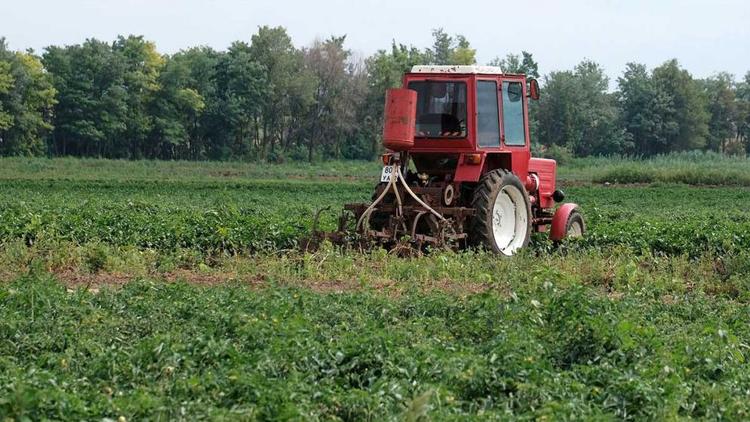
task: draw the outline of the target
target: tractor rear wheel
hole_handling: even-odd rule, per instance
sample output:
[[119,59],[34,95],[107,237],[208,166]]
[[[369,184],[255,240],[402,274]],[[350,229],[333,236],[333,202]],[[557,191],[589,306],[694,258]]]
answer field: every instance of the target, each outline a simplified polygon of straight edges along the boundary
[[470,236],[473,242],[479,244],[496,253],[501,253],[509,256],[528,244],[531,232],[531,210],[529,198],[525,188],[518,177],[511,172],[499,169],[486,173],[481,179],[474,191],[472,205],[475,210],[475,214],[472,220]]

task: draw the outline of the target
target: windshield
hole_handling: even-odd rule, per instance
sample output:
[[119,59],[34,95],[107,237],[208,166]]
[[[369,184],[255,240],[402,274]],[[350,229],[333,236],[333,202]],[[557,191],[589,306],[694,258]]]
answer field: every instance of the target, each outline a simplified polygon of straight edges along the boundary
[[467,133],[466,126],[466,84],[462,82],[414,81],[408,84],[408,88],[417,91],[416,137],[445,138],[456,138],[465,137]]

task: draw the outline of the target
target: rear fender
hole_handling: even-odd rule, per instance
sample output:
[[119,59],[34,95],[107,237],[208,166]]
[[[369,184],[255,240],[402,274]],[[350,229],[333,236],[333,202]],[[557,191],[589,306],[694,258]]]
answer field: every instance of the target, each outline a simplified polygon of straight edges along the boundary
[[558,208],[555,213],[552,220],[550,234],[549,236],[552,241],[561,241],[566,235],[566,224],[571,213],[578,208],[578,205],[574,203],[565,203]]

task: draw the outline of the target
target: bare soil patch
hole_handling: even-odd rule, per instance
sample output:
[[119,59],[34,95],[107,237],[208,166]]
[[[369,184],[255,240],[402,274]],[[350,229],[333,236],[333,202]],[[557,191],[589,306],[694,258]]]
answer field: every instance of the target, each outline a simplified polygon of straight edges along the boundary
[[82,288],[96,293],[103,287],[120,287],[130,282],[146,279],[170,283],[182,282],[209,287],[233,284],[246,286],[252,289],[262,289],[278,286],[297,287],[311,290],[318,293],[327,294],[358,292],[371,292],[384,294],[389,297],[398,298],[407,292],[417,290],[424,293],[439,292],[461,296],[477,294],[489,291],[495,291],[505,296],[509,296],[511,292],[507,286],[494,284],[458,282],[450,280],[433,280],[416,283],[403,283],[393,280],[381,280],[373,282],[363,283],[353,280],[280,280],[272,282],[262,275],[257,274],[215,273],[204,273],[195,271],[181,270],[159,274],[142,275],[110,272],[88,273],[68,270],[51,273],[54,277],[71,290]]

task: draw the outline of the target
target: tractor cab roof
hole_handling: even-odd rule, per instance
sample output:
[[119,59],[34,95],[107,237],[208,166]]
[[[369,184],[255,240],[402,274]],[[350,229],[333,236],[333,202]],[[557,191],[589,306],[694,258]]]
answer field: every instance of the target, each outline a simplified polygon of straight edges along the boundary
[[501,68],[496,66],[459,65],[416,65],[411,68],[411,73],[445,74],[478,74],[501,75],[523,76],[523,74],[507,73],[503,72]]

